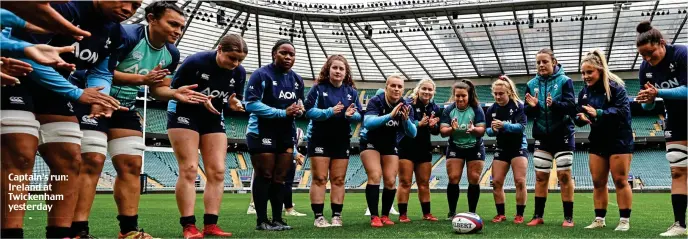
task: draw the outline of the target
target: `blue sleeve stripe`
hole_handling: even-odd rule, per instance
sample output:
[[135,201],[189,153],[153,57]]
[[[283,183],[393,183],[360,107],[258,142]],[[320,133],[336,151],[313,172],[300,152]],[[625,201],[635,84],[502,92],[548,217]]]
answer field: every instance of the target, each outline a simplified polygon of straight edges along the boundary
[[660,89],[658,90],[658,94],[657,96],[662,98],[665,99],[681,99],[685,100],[688,96],[688,89],[685,85],[674,88],[668,89]]

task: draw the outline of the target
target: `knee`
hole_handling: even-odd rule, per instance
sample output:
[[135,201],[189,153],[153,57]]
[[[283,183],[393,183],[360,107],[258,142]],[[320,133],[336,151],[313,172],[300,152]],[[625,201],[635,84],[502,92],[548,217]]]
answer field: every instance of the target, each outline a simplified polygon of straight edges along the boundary
[[596,189],[606,189],[607,185],[607,180],[594,180],[593,183],[593,187]]
[[548,181],[549,179],[549,174],[546,174],[542,175],[536,175],[536,182],[539,183],[543,183]]
[[332,187],[344,187],[345,182],[345,178],[343,177],[335,177],[330,179]]
[[403,188],[407,189],[411,187],[412,183],[410,179],[406,180],[407,179],[401,180],[400,178],[399,186]]
[[419,191],[425,191],[429,190],[429,182],[421,182],[417,181],[417,186]]
[[388,179],[385,178],[384,181],[384,187],[387,189],[391,189],[395,188],[396,184],[396,178]]
[[503,182],[504,184],[503,180],[493,180],[493,188],[496,189],[501,189],[503,186]]
[[[50,157],[51,159],[48,164],[50,168],[52,174],[70,175],[74,175],[79,174],[83,161],[79,150],[59,149],[50,153],[57,157]],[[47,158],[49,157],[45,156]]]
[[223,182],[224,180],[225,174],[224,170],[215,170],[206,174],[207,178],[208,181],[213,182]]
[[568,175],[564,173],[565,174],[559,174],[558,178],[560,182],[560,184],[564,185],[568,185],[571,180],[570,175]]
[[180,177],[179,175],[180,180],[190,181],[194,181],[198,173],[198,166],[196,165],[180,165],[179,169],[180,173]]
[[469,174],[468,180],[470,184],[478,184],[480,180],[480,172],[473,172]]
[[[134,175],[138,177],[140,175],[142,164],[142,160],[138,159],[133,159],[125,158],[121,160],[116,159],[112,161],[117,161],[116,168],[119,177],[120,176],[125,176]],[[195,170],[194,173],[196,172]]]
[[448,175],[449,182],[452,184],[456,184],[459,183],[460,179],[460,175]]
[[368,174],[368,179],[369,183],[379,184],[381,176],[381,173],[373,172],[369,173]]
[[314,175],[312,179],[314,184],[318,186],[326,186],[327,182],[327,176],[323,175]]
[[615,183],[616,189],[621,189],[625,188],[628,184],[628,177],[626,176],[618,176],[613,178]]
[[105,156],[100,154],[96,154],[90,153],[85,155],[89,155],[87,156],[82,157],[83,161],[83,163],[81,167],[81,171],[89,175],[99,175],[101,172],[105,162]]
[[525,188],[526,184],[526,179],[524,178],[517,178],[513,181],[515,181],[515,187],[520,190],[521,189]]
[[688,168],[682,167],[672,167],[671,170],[671,175],[672,179],[679,179],[686,176],[686,169]]
[[36,149],[29,150],[25,149],[21,149],[17,151],[13,151],[9,150],[11,154],[11,159],[3,159],[2,167],[13,168],[17,169],[23,172],[33,169],[35,161]]

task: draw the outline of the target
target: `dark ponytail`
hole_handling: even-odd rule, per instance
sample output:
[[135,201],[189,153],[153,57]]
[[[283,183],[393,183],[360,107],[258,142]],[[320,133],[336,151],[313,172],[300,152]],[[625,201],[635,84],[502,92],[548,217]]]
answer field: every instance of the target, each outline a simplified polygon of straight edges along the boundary
[[455,102],[456,101],[455,96],[455,90],[458,89],[463,89],[467,90],[468,94],[469,102],[469,106],[474,107],[478,107],[479,105],[479,101],[475,87],[473,83],[469,80],[461,80],[453,85],[452,88],[452,95],[451,100]]
[[652,44],[659,44],[663,37],[662,33],[657,29],[653,28],[650,21],[646,20],[638,24],[635,30],[639,33],[636,39],[636,46],[639,47],[649,43]]

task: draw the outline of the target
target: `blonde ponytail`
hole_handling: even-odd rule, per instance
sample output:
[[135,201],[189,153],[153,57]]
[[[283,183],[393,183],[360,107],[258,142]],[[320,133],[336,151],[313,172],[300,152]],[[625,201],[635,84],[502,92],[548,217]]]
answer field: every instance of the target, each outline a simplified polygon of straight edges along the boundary
[[624,87],[625,85],[624,81],[621,78],[614,74],[609,70],[605,55],[600,49],[596,49],[587,53],[587,55],[581,60],[581,65],[586,62],[590,64],[596,68],[601,71],[601,79],[603,82],[604,88],[607,96],[607,100],[611,102],[611,93],[609,81],[611,80]]
[[521,103],[521,101],[518,95],[518,93],[514,83],[513,82],[508,76],[504,75],[503,75],[499,77],[497,81],[493,82],[492,87],[493,92],[496,86],[502,86],[506,88],[507,89],[507,93],[510,99],[516,103]]

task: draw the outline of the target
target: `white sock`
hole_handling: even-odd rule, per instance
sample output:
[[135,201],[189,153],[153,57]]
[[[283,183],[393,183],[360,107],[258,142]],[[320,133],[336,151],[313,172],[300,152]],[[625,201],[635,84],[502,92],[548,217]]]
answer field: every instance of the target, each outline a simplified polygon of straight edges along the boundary
[[629,222],[630,220],[630,218],[620,218],[620,223],[622,221]]
[[600,220],[605,221],[605,218],[601,217],[596,217],[595,220]]

